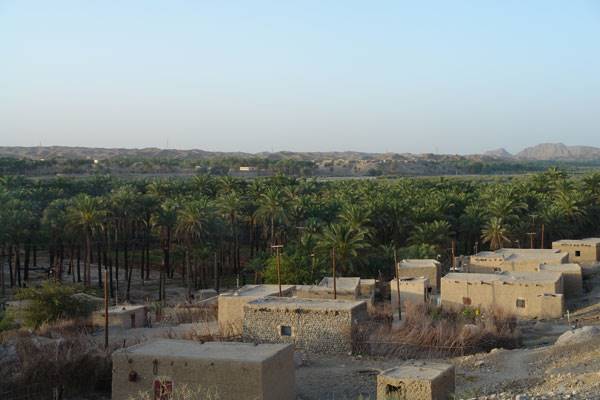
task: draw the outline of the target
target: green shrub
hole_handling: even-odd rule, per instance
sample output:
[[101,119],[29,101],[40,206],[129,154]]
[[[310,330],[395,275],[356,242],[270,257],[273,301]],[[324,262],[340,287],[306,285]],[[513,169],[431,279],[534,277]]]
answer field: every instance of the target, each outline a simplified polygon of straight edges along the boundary
[[95,306],[88,301],[83,300],[72,295],[83,292],[83,287],[75,285],[67,285],[48,281],[43,283],[40,287],[19,289],[15,297],[19,300],[24,300],[28,303],[18,312],[18,318],[22,320],[24,326],[32,328],[37,328],[44,323],[55,321],[59,319],[78,318],[89,316],[94,310]]
[[8,330],[13,328],[16,326],[15,323],[13,316],[8,312],[4,310],[0,310],[0,332]]

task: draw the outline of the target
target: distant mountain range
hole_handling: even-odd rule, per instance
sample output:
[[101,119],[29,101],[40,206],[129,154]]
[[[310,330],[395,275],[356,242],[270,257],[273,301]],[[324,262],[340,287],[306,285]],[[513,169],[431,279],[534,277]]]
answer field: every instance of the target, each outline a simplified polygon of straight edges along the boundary
[[77,159],[108,159],[118,157],[160,158],[189,159],[212,159],[225,157],[283,159],[323,161],[339,159],[350,160],[384,160],[388,159],[403,160],[436,159],[440,160],[460,158],[474,160],[487,159],[525,161],[600,161],[600,148],[588,146],[567,146],[561,143],[545,143],[524,149],[515,155],[502,148],[479,154],[461,156],[455,155],[447,155],[396,153],[374,153],[347,151],[343,152],[293,152],[289,151],[252,153],[240,152],[214,152],[197,149],[186,150],[151,148],[132,149],[126,148],[103,148],[52,146],[18,147],[0,147],[0,156],[4,156],[34,159],[50,159],[54,158]]
[[486,152],[484,155],[496,158],[536,161],[558,161],[562,160],[567,161],[587,161],[600,160],[600,148],[588,146],[570,146],[560,143],[544,143],[529,147],[521,151],[514,155],[502,148]]

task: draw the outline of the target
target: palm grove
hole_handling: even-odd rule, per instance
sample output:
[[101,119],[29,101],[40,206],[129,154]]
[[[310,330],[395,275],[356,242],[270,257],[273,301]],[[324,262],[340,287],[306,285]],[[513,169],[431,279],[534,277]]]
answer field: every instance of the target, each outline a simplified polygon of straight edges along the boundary
[[165,299],[165,282],[180,280],[190,293],[197,288],[232,284],[233,279],[273,282],[277,280],[272,244],[283,245],[281,260],[281,278],[284,283],[311,283],[328,273],[334,253],[338,274],[371,277],[390,274],[394,257],[433,257],[448,261],[453,240],[459,254],[471,254],[478,249],[523,246],[535,245],[548,247],[554,239],[597,235],[600,218],[600,173],[573,178],[556,168],[544,173],[502,180],[432,178],[322,181],[281,176],[252,180],[201,175],[190,179],[123,180],[107,177],[35,180],[16,176],[0,177],[0,264],[4,270],[2,288],[29,286],[31,269],[43,267],[52,271],[55,279],[82,283],[87,286],[102,285],[102,270],[107,272],[111,296],[119,295],[129,299],[132,279],[142,282],[157,278],[159,283],[158,300]]

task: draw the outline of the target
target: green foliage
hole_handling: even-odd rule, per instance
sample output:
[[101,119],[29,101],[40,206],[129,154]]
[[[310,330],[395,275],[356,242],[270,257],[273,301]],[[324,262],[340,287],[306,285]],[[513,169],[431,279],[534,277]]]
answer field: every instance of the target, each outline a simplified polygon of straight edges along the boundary
[[8,330],[13,328],[16,326],[15,321],[13,315],[7,311],[5,310],[0,310],[0,332]]
[[[283,253],[285,254],[281,254],[281,262],[280,271],[282,284],[308,284],[313,283],[311,277],[311,261],[297,253],[289,254]],[[276,256],[272,256],[267,261],[267,266],[264,271],[264,278],[266,283],[274,284],[278,283],[277,270],[277,260]]]
[[89,316],[94,310],[95,306],[87,301],[79,299],[74,295],[78,293],[82,293],[83,289],[79,286],[61,284],[50,281],[46,281],[40,287],[34,288],[25,288],[19,289],[15,295],[16,299],[25,301],[26,303],[22,310],[18,310],[18,316],[26,327],[37,328],[46,322],[50,322],[62,319],[85,317]]

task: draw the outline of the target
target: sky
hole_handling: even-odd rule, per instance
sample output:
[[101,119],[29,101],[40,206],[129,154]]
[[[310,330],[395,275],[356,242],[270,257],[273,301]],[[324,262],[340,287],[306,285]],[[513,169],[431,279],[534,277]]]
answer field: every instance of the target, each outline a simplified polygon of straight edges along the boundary
[[361,1],[347,0],[257,1],[178,1],[0,0],[0,146],[67,145],[71,146],[196,148],[215,151],[330,151],[476,153],[500,147],[514,152],[541,142],[561,142],[572,145],[600,146],[600,0],[540,1]]

